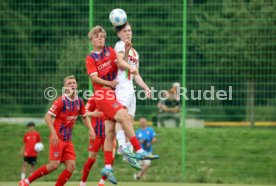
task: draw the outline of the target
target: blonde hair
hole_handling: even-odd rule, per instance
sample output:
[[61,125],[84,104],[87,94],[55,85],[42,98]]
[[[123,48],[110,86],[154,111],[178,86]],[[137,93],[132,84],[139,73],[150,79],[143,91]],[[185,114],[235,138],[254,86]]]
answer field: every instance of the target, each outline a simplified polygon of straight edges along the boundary
[[103,27],[99,26],[97,26],[93,27],[90,31],[89,30],[88,37],[90,41],[93,37],[93,36],[97,36],[100,32],[101,33],[105,36],[103,37],[106,37],[106,32]]
[[75,76],[73,75],[68,75],[70,76],[66,76],[63,81],[63,85],[65,85],[65,82],[69,79],[75,79],[76,80]]

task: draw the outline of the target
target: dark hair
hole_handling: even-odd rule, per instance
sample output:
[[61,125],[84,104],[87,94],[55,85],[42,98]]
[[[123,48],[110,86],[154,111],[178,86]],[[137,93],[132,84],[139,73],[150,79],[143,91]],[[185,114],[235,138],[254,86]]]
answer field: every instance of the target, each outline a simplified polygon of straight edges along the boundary
[[126,27],[128,24],[130,26],[129,22],[126,22],[126,23],[120,26],[115,26],[114,29],[116,34]]
[[35,127],[35,123],[31,121],[31,123],[30,121],[27,125],[27,127],[32,127],[30,126]]

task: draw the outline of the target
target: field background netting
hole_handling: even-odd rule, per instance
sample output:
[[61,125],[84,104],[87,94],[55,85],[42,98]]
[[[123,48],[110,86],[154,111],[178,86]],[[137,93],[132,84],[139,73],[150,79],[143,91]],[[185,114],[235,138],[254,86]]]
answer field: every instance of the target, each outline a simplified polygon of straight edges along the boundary
[[[148,85],[158,90],[169,90],[173,82],[182,82],[182,72],[186,70],[186,87],[190,96],[192,90],[210,90],[213,85],[215,92],[228,89],[232,86],[232,100],[187,100],[187,118],[209,124],[234,123],[238,126],[266,123],[275,124],[276,120],[275,108],[276,104],[276,21],[276,1],[269,0],[187,0],[187,57],[186,68],[182,70],[183,48],[182,43],[183,31],[183,1],[171,0],[149,1],[143,0],[123,1],[93,0],[93,25],[101,25],[107,30],[107,45],[114,46],[117,40],[113,28],[108,19],[110,11],[115,8],[121,8],[125,10],[133,31],[133,45],[140,55],[140,73]],[[86,90],[88,86],[88,79],[85,68],[85,58],[89,51],[89,44],[87,36],[89,29],[89,1],[62,0],[58,1],[50,0],[43,1],[31,0],[24,1],[10,0],[1,0],[0,5],[0,78],[1,85],[0,94],[0,117],[43,117],[52,102],[44,98],[44,90],[48,87],[54,87],[61,93],[62,80],[65,76],[73,74],[78,78],[79,90]],[[250,128],[243,129],[239,128],[209,128],[205,129],[187,129],[186,137],[187,153],[187,173],[185,178],[181,178],[181,155],[174,156],[180,151],[181,132],[170,129],[170,135],[177,134],[168,143],[166,133],[159,129],[161,143],[156,144],[158,152],[164,152],[162,162],[159,170],[151,173],[165,177],[156,176],[152,181],[186,181],[228,183],[275,183],[276,168],[275,149],[275,144],[273,136],[274,129]],[[144,116],[150,120],[156,116],[158,112],[156,105],[159,100],[137,100],[137,118]],[[172,167],[177,168],[175,172],[176,178],[170,175]],[[17,180],[17,173],[12,177],[5,176],[9,180]],[[173,145],[173,150],[168,152],[163,149],[170,149]],[[2,131],[9,133],[10,128]],[[127,181],[131,178],[121,178]]]

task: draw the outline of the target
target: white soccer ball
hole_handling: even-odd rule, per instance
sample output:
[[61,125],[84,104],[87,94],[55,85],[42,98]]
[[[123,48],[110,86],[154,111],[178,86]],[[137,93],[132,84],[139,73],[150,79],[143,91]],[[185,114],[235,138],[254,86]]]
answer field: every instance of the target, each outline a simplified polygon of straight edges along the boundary
[[124,10],[122,9],[116,8],[118,9],[113,9],[110,13],[109,18],[110,22],[115,26],[120,26],[126,23],[127,21],[127,16]]
[[40,142],[39,142],[35,144],[34,148],[36,152],[40,152],[44,150],[44,145]]

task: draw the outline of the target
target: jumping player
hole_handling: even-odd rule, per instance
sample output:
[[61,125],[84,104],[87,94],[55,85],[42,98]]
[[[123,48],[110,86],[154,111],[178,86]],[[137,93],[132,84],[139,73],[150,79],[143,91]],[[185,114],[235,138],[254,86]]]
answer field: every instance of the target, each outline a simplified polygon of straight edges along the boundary
[[[151,92],[149,88],[142,78],[139,73],[135,75],[129,73],[128,69],[119,69],[116,79],[119,82],[115,89],[117,101],[127,108],[128,113],[131,119],[132,126],[133,126],[136,108],[136,99],[135,92],[133,84],[133,78],[137,84],[146,92],[147,97],[150,97]],[[114,48],[116,52],[117,58],[119,62],[123,60],[127,61],[128,64],[138,70],[139,68],[139,57],[138,53],[132,46],[132,32],[130,24],[127,21],[124,25],[115,27],[115,31],[117,35],[120,39],[116,44]],[[118,121],[116,124],[116,138],[120,147],[125,148],[129,148],[131,144],[126,144],[126,139],[124,131],[122,126]]]
[[93,83],[95,94],[95,98],[96,104],[98,109],[104,113],[106,119],[105,123],[106,131],[105,129],[106,135],[104,146],[105,168],[101,172],[102,175],[107,177],[110,182],[117,184],[117,182],[113,174],[112,167],[112,160],[113,162],[112,154],[113,142],[115,135],[115,125],[114,120],[119,121],[122,125],[126,134],[135,150],[135,154],[129,154],[129,156],[134,156],[137,160],[150,159],[155,159],[159,157],[156,155],[151,155],[142,149],[131,125],[131,119],[127,112],[124,108],[116,99],[115,93],[114,89],[118,83],[115,79],[118,71],[118,67],[122,69],[127,69],[133,74],[137,74],[136,69],[132,67],[125,62],[121,61],[116,64],[117,60],[116,54],[113,48],[105,46],[105,42],[106,34],[105,30],[101,26],[96,26],[89,32],[88,36],[93,46],[93,50],[86,58],[86,63],[87,73]]

